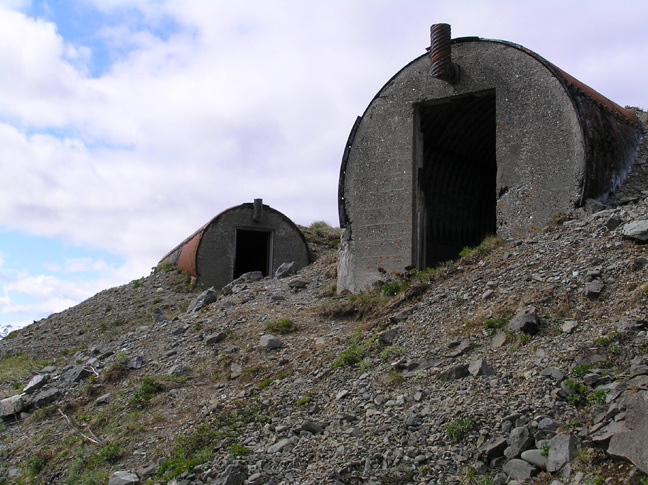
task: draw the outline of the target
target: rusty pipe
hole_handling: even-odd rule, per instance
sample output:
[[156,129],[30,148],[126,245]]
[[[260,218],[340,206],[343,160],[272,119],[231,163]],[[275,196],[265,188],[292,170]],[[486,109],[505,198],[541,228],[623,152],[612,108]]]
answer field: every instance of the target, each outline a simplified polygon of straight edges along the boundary
[[432,77],[454,84],[459,81],[460,75],[460,69],[458,65],[452,62],[451,53],[451,25],[442,23],[440,24],[433,24],[430,29],[430,39],[431,43],[429,56],[431,65],[430,70]]

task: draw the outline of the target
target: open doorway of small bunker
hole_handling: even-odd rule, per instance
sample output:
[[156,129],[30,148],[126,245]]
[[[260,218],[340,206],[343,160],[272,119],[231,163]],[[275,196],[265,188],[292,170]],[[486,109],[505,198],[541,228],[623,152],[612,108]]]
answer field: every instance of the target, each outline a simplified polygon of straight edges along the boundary
[[272,231],[245,229],[236,229],[236,237],[234,263],[233,279],[239,278],[242,274],[253,271],[261,271],[265,277],[270,274],[272,265]]
[[487,235],[496,234],[496,181],[497,171],[496,148],[496,98],[493,90],[422,103],[415,106],[416,113],[415,120],[417,132],[415,154],[416,179],[418,184],[415,205],[417,214],[415,234],[417,242],[415,261],[417,268],[423,269],[444,261],[456,258],[464,247],[478,245]]

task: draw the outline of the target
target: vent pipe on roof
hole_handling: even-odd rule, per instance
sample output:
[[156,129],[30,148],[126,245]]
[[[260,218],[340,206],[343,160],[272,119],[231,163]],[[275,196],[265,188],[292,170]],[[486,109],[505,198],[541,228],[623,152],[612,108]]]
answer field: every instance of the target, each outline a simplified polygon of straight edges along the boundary
[[430,34],[431,44],[429,49],[430,53],[430,74],[435,78],[454,84],[459,81],[460,73],[460,69],[458,65],[451,60],[451,25],[442,23],[440,24],[433,24],[430,29]]
[[255,222],[261,222],[261,221],[263,217],[263,200],[259,198],[260,199],[254,199],[253,213],[252,217]]

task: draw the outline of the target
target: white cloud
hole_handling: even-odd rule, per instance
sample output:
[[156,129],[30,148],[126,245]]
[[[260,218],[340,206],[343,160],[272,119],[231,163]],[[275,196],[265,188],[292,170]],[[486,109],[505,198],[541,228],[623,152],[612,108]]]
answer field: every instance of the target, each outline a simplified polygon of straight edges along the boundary
[[[354,121],[386,81],[409,61],[426,51],[430,23],[451,22],[454,36],[474,35],[508,40],[527,46],[617,102],[648,106],[643,80],[648,77],[648,67],[640,62],[648,48],[648,3],[623,1],[610,5],[608,1],[568,2],[458,1],[453,2],[387,1],[242,1],[238,2],[94,0],[95,6],[107,14],[121,8],[139,9],[141,16],[124,15],[125,21],[98,29],[97,38],[79,46],[63,38],[53,22],[20,14],[27,2],[4,2],[0,9],[0,170],[0,223],[34,234],[46,235],[116,252],[128,261],[118,268],[95,269],[110,276],[67,286],[62,274],[58,280],[26,275],[20,288],[28,290],[28,281],[49,306],[146,273],[173,246],[224,209],[258,197],[301,224],[323,219],[337,224],[337,179],[343,147]],[[114,62],[92,78],[87,68],[102,47]],[[61,272],[99,263],[80,260],[54,263]]]

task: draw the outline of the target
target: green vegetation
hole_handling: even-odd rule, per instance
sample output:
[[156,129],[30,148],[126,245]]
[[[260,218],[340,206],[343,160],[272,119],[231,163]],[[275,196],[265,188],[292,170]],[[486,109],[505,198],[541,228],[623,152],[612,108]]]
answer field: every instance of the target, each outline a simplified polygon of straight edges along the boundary
[[489,319],[484,322],[484,326],[486,327],[486,333],[491,336],[495,334],[497,330],[503,327],[508,323],[508,319],[504,317],[499,317],[497,318]]
[[448,436],[456,441],[461,441],[473,428],[475,423],[472,418],[458,418],[451,422],[447,423],[444,427],[445,431]]
[[465,247],[460,251],[459,256],[462,259],[483,257],[484,256],[503,243],[503,239],[499,236],[487,236],[478,246],[474,247]]
[[308,392],[306,392],[303,396],[296,401],[296,406],[301,406],[310,403],[312,400],[312,393]]
[[588,403],[596,405],[601,404],[605,404],[606,396],[609,390],[607,389],[598,389],[588,394],[587,399]]
[[61,353],[64,356],[70,355],[83,350],[87,349],[87,345],[79,345],[79,346],[67,349],[62,350]]
[[147,376],[142,379],[140,387],[133,395],[129,401],[130,405],[143,405],[158,394],[164,391],[164,387],[155,376]]
[[284,319],[273,321],[266,323],[265,327],[268,331],[280,334],[288,334],[297,331],[298,327],[294,324],[292,320],[286,318]]
[[361,363],[361,362],[370,351],[378,345],[377,338],[375,334],[363,340],[360,330],[354,336],[349,339],[349,346],[341,352],[338,358],[332,363],[332,367],[337,368],[344,366],[354,366]]
[[25,353],[17,353],[15,354],[8,354],[0,358],[0,381],[11,380],[20,380],[26,378],[31,370],[42,367],[47,364],[47,360],[34,358]]
[[235,443],[231,445],[230,444],[229,453],[232,458],[234,458],[244,456],[250,453],[250,450],[246,446]]
[[567,402],[570,404],[575,405],[579,403],[582,399],[583,395],[587,388],[585,384],[577,380],[573,379],[568,379],[564,381],[565,388],[566,387],[572,391],[567,396]]

